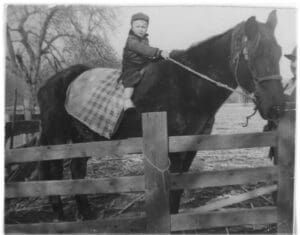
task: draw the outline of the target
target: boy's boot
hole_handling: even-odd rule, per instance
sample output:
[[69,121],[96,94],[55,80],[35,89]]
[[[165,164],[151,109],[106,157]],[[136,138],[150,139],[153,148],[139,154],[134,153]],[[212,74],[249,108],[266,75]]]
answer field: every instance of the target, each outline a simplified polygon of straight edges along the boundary
[[128,87],[130,88],[125,88],[124,91],[124,111],[125,111],[130,108],[134,108],[135,107],[131,99],[134,89],[135,88]]

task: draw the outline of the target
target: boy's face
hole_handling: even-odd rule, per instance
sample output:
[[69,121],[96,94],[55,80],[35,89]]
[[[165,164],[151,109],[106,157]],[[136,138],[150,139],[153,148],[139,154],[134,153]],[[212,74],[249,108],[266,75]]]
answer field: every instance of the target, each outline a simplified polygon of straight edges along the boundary
[[132,29],[134,33],[140,37],[144,37],[147,31],[148,27],[148,23],[146,21],[142,20],[136,20],[132,22]]

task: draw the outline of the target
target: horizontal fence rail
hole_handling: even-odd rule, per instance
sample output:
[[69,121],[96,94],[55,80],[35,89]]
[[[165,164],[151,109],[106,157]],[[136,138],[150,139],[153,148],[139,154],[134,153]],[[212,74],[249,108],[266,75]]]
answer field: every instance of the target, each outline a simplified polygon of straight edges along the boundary
[[277,207],[261,207],[263,208],[245,209],[227,209],[223,211],[214,212],[196,213],[187,213],[172,215],[171,218],[171,231],[179,231],[199,229],[205,229],[215,227],[226,227],[231,226],[248,225],[271,224],[277,222]]
[[48,233],[52,234],[65,233],[80,233],[84,234],[93,233],[141,233],[145,231],[146,225],[146,220],[145,216],[138,216],[140,217],[121,218],[107,219],[90,221],[80,222],[70,222],[48,223],[24,224],[11,225],[13,224],[5,224],[5,233],[18,233],[27,234],[34,233],[41,234]]
[[194,189],[199,188],[214,187],[230,185],[253,184],[258,182],[262,182],[269,181],[267,182],[277,181],[277,173],[278,175],[277,167],[261,167],[257,168],[243,168],[226,170],[216,171],[206,171],[194,173],[175,174],[171,174],[171,180],[170,185],[172,189]]
[[[173,232],[186,230],[205,229],[216,227],[223,227],[245,225],[252,225],[271,224],[277,222],[277,207],[260,207],[262,208],[246,209],[227,209],[220,211],[204,213],[183,213],[171,215],[171,231]],[[146,215],[134,217],[126,218],[105,219],[101,220],[82,222],[71,222],[49,223],[25,224],[19,224],[15,225],[7,224],[5,226],[5,232],[8,233],[96,233],[140,233],[145,231],[146,227]]]
[[6,138],[10,137],[10,136],[14,135],[14,136],[22,134],[29,134],[39,132],[39,128],[40,122],[38,121],[17,121],[15,122],[7,122],[5,125],[5,134]]
[[[6,163],[15,163],[37,161],[52,160],[84,157],[89,156],[96,156],[98,157],[110,155],[118,155],[116,156],[127,154],[142,153],[143,149],[142,144],[142,138],[131,138],[123,140],[101,141],[95,142],[60,145],[56,145],[18,149],[6,150]],[[169,153],[178,152],[200,150],[221,150],[228,149],[251,148],[272,146],[276,146],[277,132],[267,132],[265,133],[235,134],[227,135],[206,135],[184,136],[179,136],[169,137]]]
[[[25,120],[25,116],[24,114],[20,114],[16,113],[14,117],[15,121],[23,121]],[[40,120],[40,114],[32,114],[32,120],[36,120],[36,121]],[[8,119],[11,120],[12,120],[12,114],[10,114]]]
[[[57,195],[89,194],[112,193],[141,192],[145,190],[144,182],[144,176],[129,176],[125,177],[106,178],[94,179],[66,180],[40,181],[25,182],[13,183],[6,183],[5,198],[44,196]],[[277,180],[277,167],[261,167],[259,168],[253,168],[237,169],[218,171],[209,171],[197,173],[170,174],[170,185],[171,189],[192,189],[208,187],[213,187],[230,185],[253,184],[258,182],[273,181]]]
[[53,160],[62,159],[77,158],[93,156],[102,157],[100,156],[116,155],[118,156],[126,154],[142,153],[142,138],[131,138],[123,140],[105,141],[73,144],[56,145],[15,149],[7,150],[6,153],[6,164],[11,163],[16,163],[38,161]]
[[169,137],[169,151],[174,152],[211,150],[239,149],[242,148],[252,148],[272,146],[276,145],[277,136],[277,132],[267,132],[263,133],[254,133],[240,134],[218,135],[207,135],[189,136],[185,136]]

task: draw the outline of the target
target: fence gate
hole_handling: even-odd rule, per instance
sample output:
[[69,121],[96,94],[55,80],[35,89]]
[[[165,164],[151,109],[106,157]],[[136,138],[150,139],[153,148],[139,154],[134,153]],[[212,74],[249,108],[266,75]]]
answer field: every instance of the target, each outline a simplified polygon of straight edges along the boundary
[[[60,195],[138,192],[145,192],[146,205],[144,214],[136,217],[77,222],[38,223],[34,224],[5,224],[5,232],[10,233],[104,233],[112,232],[127,233],[131,232],[168,233],[172,231],[181,231],[219,227],[237,226],[247,224],[266,224],[277,223],[278,233],[292,233],[293,229],[294,174],[295,136],[295,111],[291,110],[286,113],[279,123],[278,131],[272,132],[225,135],[168,136],[166,112],[146,113],[142,115],[143,127],[143,137],[123,140],[84,143],[52,146],[44,146],[6,150],[5,164],[75,158],[87,156],[99,156],[144,153],[145,176],[138,176],[92,179],[7,183],[5,183],[5,197],[9,198]],[[170,190],[189,189],[233,185],[250,184],[265,181],[277,181],[279,184],[263,189],[257,189],[261,194],[270,192],[278,189],[277,207],[268,207],[232,209],[224,209],[220,211],[215,211],[220,205],[207,205],[202,211],[197,210],[171,215],[169,205],[169,198]],[[176,174],[168,172],[169,162],[168,153],[205,150],[219,150],[245,148],[266,147],[269,146],[277,146],[279,159],[277,166],[190,173]],[[229,204],[223,201],[221,205]]]

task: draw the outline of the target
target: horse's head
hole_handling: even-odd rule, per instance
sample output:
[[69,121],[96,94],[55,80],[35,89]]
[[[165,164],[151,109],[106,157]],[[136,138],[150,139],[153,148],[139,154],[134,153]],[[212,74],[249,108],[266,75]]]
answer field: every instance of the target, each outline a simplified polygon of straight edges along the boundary
[[284,99],[279,68],[279,62],[281,55],[281,48],[275,39],[274,32],[277,22],[276,11],[272,11],[269,15],[268,19],[266,23],[261,23],[256,21],[255,17],[249,18],[244,24],[243,30],[240,39],[240,48],[236,57],[239,60],[234,62],[235,75],[238,83],[241,87],[251,93],[255,94],[257,107],[261,115],[265,119],[276,119],[283,113],[284,107]]

